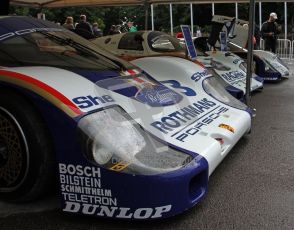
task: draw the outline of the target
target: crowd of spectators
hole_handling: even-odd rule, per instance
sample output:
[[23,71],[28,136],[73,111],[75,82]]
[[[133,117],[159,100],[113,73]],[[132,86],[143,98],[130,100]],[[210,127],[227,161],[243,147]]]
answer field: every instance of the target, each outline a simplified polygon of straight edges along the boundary
[[92,24],[87,21],[87,19],[86,15],[82,14],[81,16],[80,14],[80,18],[79,22],[75,23],[73,17],[69,16],[66,19],[63,25],[63,27],[72,31],[87,39],[90,39],[103,36],[103,32],[102,31],[99,27],[97,22],[95,22]]
[[[96,22],[92,23],[92,24],[87,21],[87,19],[86,15],[82,14],[80,17],[79,22],[75,23],[73,18],[72,16],[68,16],[62,26],[74,32],[87,39],[90,39],[99,37],[103,36],[103,32],[99,27],[98,23]],[[127,27],[126,31],[122,31],[121,25],[111,25],[107,34],[108,35],[116,34],[129,31],[129,32],[133,32],[137,31],[137,27],[132,24],[134,23],[129,21],[126,26]]]

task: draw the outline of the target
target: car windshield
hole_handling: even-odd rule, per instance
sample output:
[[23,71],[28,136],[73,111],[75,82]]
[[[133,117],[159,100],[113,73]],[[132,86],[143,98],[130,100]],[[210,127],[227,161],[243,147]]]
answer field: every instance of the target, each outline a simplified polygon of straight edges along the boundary
[[151,32],[148,36],[147,40],[148,40],[149,47],[154,51],[159,52],[185,52],[185,50],[184,46],[181,46],[181,45],[177,39],[170,36],[166,34],[159,32]]
[[75,68],[97,70],[116,70],[132,68],[131,64],[115,57],[99,48],[90,42],[69,31],[57,29],[53,30],[44,30],[36,31],[17,36],[13,36],[0,42],[0,64],[6,66],[50,66],[64,68]]
[[[171,36],[170,35],[159,32],[151,32],[148,36],[148,42],[149,46],[153,51],[162,53],[171,52],[180,52],[185,53],[185,48],[186,50],[185,43],[185,42]],[[205,54],[197,49],[197,54],[199,55],[203,55]]]

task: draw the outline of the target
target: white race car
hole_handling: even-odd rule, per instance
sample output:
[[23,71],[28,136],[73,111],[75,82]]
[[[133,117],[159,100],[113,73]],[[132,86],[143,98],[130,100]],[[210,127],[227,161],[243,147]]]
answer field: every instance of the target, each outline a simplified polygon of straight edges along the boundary
[[[254,54],[255,56],[254,60],[256,64],[256,73],[260,75],[260,76],[264,76],[264,80],[271,81],[280,80],[283,78],[289,78],[290,76],[289,69],[285,62],[280,59],[277,55],[271,52],[262,50],[254,50]],[[263,63],[260,62],[262,61]]]
[[154,219],[170,217],[189,209],[203,199],[206,194],[209,176],[243,135],[251,130],[251,110],[245,105],[226,92],[216,79],[203,68],[185,59],[172,57],[158,57],[137,59],[134,63],[144,67],[145,71],[102,50],[92,43],[53,23],[28,17],[8,17],[0,17],[0,186],[0,198],[6,201],[27,201],[37,197],[45,190],[50,188],[50,180],[58,178],[62,211],[67,212],[102,217],[126,219]]
[[[156,31],[144,31],[140,32],[119,34],[98,38],[91,41],[112,53],[127,60],[132,60],[137,58],[149,56],[166,55],[182,57],[185,57],[185,48],[182,44],[181,41],[167,34]],[[198,48],[198,53],[197,61],[207,68],[211,68],[226,82],[227,90],[238,99],[242,98],[244,96],[246,84],[246,68],[242,59],[236,55],[232,53],[216,51],[217,52],[203,52]],[[251,82],[251,91],[263,88],[263,82],[254,76]]]
[[[246,74],[247,70],[246,68],[246,64],[242,58],[231,52],[211,51],[204,52],[208,55],[208,59],[207,57],[200,56],[199,59],[202,63],[206,63],[205,66],[209,66],[209,62],[207,63],[204,61],[211,59],[211,65],[214,69],[228,84],[233,86],[241,90],[245,93],[246,81]],[[259,90],[263,88],[263,80],[255,74],[252,74],[251,83],[251,91]]]

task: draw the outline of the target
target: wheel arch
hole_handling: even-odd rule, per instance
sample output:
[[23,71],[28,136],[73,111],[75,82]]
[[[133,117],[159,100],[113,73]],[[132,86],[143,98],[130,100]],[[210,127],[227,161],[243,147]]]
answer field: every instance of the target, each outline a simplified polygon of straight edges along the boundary
[[6,90],[10,92],[14,93],[24,98],[35,110],[43,121],[44,125],[48,132],[55,157],[58,161],[58,158],[63,157],[66,147],[66,143],[71,143],[72,139],[75,138],[77,121],[74,118],[70,117],[58,108],[41,96],[27,89],[16,86],[2,82],[0,82],[0,90]]
[[[15,87],[12,85],[0,83],[1,101],[1,107],[4,112],[14,120],[23,136],[23,140],[27,149],[26,166],[20,166],[22,167],[26,167],[25,174],[19,174],[16,176],[22,179],[18,183],[16,187],[12,187],[12,190],[4,187],[0,194],[2,198],[12,201],[24,202],[32,200],[48,192],[52,186],[56,180],[56,174],[52,173],[56,171],[56,157],[51,133],[48,126],[37,105],[29,95],[28,92],[24,93],[23,89]],[[10,157],[11,150],[8,151]],[[8,165],[8,169],[3,170],[10,170]],[[8,157],[8,159],[14,159],[9,157]]]
[[[33,100],[33,96],[34,98],[32,91],[31,93],[27,90],[22,88],[7,84],[0,82],[0,92],[4,90],[5,91],[13,93],[18,95],[19,96],[20,96],[29,103],[38,114],[42,120],[47,130],[49,131],[50,129],[47,124],[44,117],[44,114],[41,109],[37,104],[36,102],[37,98],[37,95],[35,95],[35,98],[36,100]],[[49,132],[50,137],[52,138],[52,134],[53,133]]]

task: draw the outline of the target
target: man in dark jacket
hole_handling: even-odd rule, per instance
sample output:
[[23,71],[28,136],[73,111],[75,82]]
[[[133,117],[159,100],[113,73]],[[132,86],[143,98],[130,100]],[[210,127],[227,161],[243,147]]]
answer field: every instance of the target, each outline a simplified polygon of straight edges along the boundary
[[76,25],[75,32],[81,36],[87,39],[91,39],[95,37],[93,33],[92,26],[87,21],[86,15],[81,15],[80,18],[80,22]]
[[278,24],[274,21],[277,20],[277,14],[273,12],[271,13],[269,18],[268,21],[264,22],[261,29],[261,35],[265,42],[265,50],[272,51],[273,53],[277,53],[276,52],[277,36],[280,32]]

